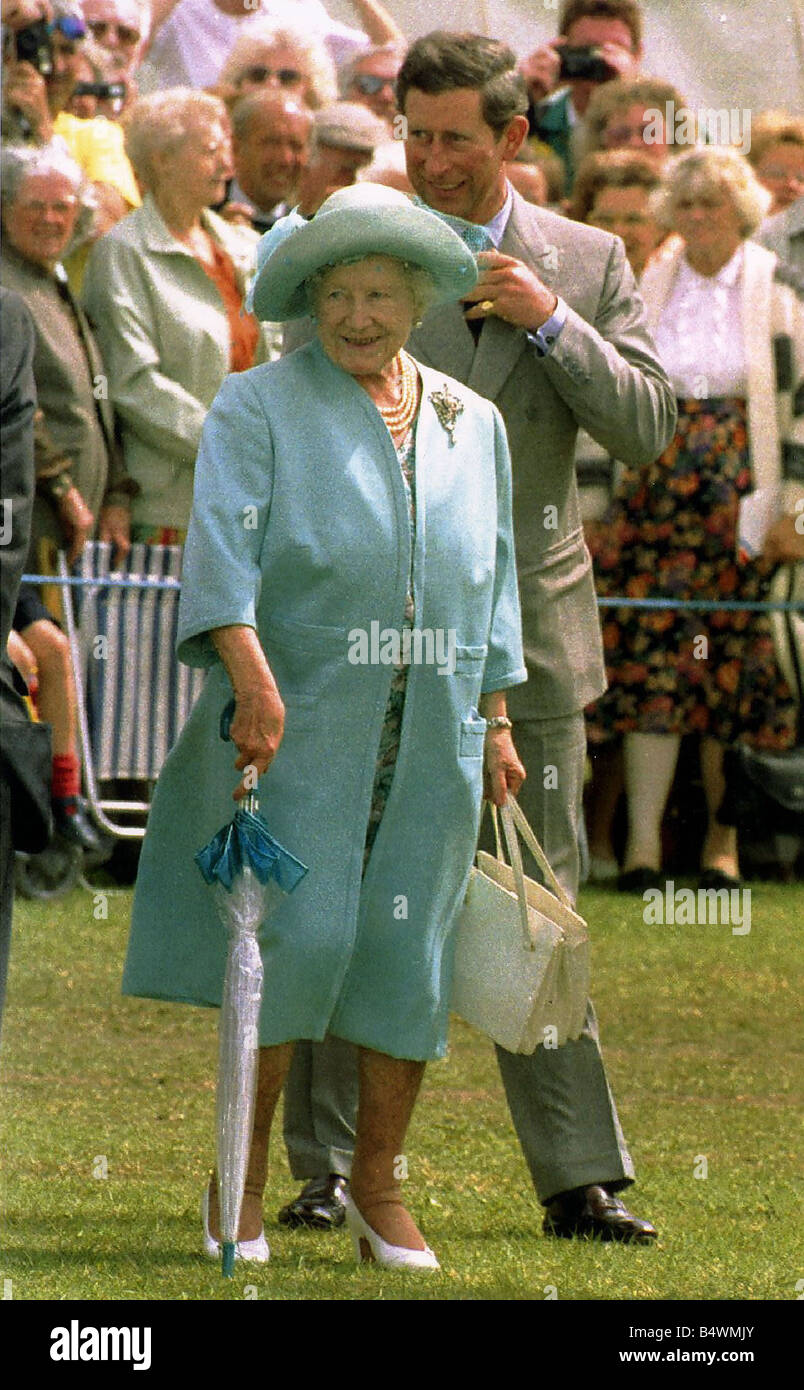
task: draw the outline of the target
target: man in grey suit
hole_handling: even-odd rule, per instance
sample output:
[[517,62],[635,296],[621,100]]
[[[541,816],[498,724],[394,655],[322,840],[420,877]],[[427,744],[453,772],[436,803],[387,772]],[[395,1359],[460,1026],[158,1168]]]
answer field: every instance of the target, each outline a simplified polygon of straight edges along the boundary
[[[516,746],[529,774],[519,799],[561,882],[574,897],[579,882],[578,836],[585,751],[583,707],[604,691],[605,679],[591,563],[583,538],[573,460],[577,429],[583,427],[616,458],[636,465],[655,459],[673,436],[676,415],[673,395],[648,333],[642,308],[620,239],[526,204],[506,183],[504,164],[515,156],[527,133],[526,92],[509,48],[480,36],[433,33],[412,44],[399,75],[399,106],[407,121],[406,149],[409,179],[425,205],[451,218],[470,244],[489,248],[478,256],[482,275],[465,304],[440,307],[413,332],[409,349],[423,362],[449,373],[493,400],[503,415],[511,448],[514,482],[514,520],[529,681],[509,699]],[[630,1214],[616,1193],[633,1181],[633,1169],[601,1060],[595,1015],[590,1002],[583,1036],[559,1049],[540,1048],[530,1057],[496,1049],[509,1107],[539,1198],[545,1206],[544,1231],[555,1236],[590,1235],[643,1243],[655,1239],[655,1228]],[[299,1117],[299,1098],[291,1087],[290,1111]]]

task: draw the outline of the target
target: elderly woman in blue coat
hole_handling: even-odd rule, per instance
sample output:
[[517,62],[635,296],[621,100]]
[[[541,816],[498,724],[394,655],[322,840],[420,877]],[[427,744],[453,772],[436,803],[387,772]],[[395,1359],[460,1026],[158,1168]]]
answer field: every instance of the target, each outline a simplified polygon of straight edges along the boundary
[[[261,808],[276,836],[310,867],[307,876],[269,921],[262,941],[265,969],[256,1114],[238,1249],[242,1258],[268,1259],[261,1215],[270,1123],[297,1039],[344,1038],[360,1048],[360,1103],[347,1218],[357,1256],[390,1267],[436,1268],[438,1263],[400,1199],[398,1162],[426,1060],[445,1054],[454,930],[468,880],[484,793],[499,805],[524,779],[505,714],[505,690],[525,680],[512,534],[510,459],[496,407],[455,381],[411,360],[402,347],[426,304],[460,297],[477,278],[473,258],[450,227],[397,192],[365,184],[333,193],[309,224],[292,213],[262,241],[252,303],[259,318],[280,321],[314,312],[316,339],[283,359],[226,379],[203,428],[184,566],[178,653],[187,664],[210,667],[205,689],[159,780],[142,856],[124,984],[127,994],[219,1005],[227,943],[192,855],[231,814],[231,753],[218,734],[220,712],[234,694],[237,710],[230,729],[243,775],[235,800],[258,774]],[[204,1201],[206,1252],[217,1251],[217,1195],[214,1175]]]

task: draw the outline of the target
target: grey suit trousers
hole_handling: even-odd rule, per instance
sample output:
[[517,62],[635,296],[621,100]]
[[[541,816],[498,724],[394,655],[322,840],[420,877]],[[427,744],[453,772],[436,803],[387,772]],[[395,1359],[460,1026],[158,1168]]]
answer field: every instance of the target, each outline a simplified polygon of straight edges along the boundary
[[[557,1049],[538,1048],[533,1055],[514,1055],[497,1046],[497,1057],[512,1118],[538,1196],[543,1203],[559,1192],[598,1182],[622,1188],[633,1180],[634,1173],[602,1062],[595,1013],[590,1000],[582,1037]],[[332,1173],[349,1174],[357,1105],[356,1048],[335,1038],[322,1043],[298,1042],[285,1091],[285,1137],[292,1173],[301,1180]],[[585,750],[584,716],[579,713],[555,718],[517,720],[514,727],[514,744],[529,774],[518,799],[560,882],[574,898],[578,887],[578,831],[581,808]],[[538,877],[536,865],[523,848],[526,872]],[[481,840],[488,846],[489,820],[485,818]]]

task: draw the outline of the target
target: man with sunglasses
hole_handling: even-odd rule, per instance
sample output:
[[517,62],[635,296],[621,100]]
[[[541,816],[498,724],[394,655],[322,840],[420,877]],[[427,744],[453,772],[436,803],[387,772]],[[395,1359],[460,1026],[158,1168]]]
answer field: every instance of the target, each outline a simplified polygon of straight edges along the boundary
[[107,82],[124,82],[129,88],[133,88],[135,75],[147,43],[150,29],[151,15],[149,0],[83,0],[83,9],[87,32],[89,57],[97,59]]
[[404,56],[404,50],[393,42],[372,49],[356,58],[343,71],[341,82],[342,94],[345,100],[365,105],[380,119],[391,125],[397,112],[395,87],[397,75]]

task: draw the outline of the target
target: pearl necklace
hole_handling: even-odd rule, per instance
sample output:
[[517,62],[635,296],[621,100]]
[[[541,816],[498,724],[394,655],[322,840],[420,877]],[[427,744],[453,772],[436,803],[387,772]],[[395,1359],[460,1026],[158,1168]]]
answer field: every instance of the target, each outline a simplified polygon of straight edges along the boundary
[[414,363],[407,353],[401,350],[396,359],[399,367],[402,390],[399,403],[390,407],[378,407],[391,436],[407,432],[414,418],[418,405],[418,374]]

